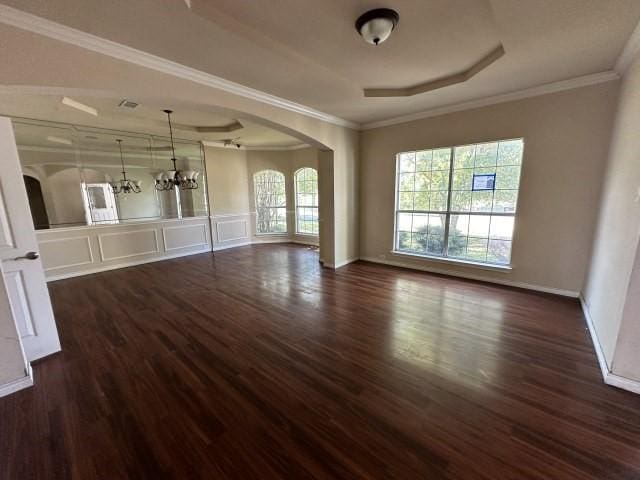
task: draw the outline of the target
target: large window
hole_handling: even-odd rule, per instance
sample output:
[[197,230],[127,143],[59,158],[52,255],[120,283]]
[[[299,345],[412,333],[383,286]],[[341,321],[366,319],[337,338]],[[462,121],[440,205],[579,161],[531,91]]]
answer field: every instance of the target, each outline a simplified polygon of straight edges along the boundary
[[395,250],[416,255],[443,257],[488,264],[510,265],[514,220],[516,212],[523,148],[523,139],[510,140],[421,151],[401,153],[397,155],[396,194]]
[[280,172],[272,170],[264,170],[254,174],[254,188],[256,207],[256,226],[258,234],[274,234],[287,233],[286,204],[286,197],[285,176]]
[[318,221],[318,178],[316,169],[306,167],[299,169],[294,176],[296,211],[296,233],[306,235],[318,235],[319,228]]

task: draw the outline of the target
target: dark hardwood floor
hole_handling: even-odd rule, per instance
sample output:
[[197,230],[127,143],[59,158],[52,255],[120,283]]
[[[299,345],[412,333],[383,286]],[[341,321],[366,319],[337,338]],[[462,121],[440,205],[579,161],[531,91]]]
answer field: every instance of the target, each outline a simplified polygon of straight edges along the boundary
[[334,272],[319,268],[316,252],[294,245],[264,245],[182,258],[51,283],[50,288],[64,351],[35,365],[36,386],[0,400],[0,479],[5,480],[44,479],[314,479],[640,479],[640,397],[603,384],[578,303],[574,300],[360,262]]

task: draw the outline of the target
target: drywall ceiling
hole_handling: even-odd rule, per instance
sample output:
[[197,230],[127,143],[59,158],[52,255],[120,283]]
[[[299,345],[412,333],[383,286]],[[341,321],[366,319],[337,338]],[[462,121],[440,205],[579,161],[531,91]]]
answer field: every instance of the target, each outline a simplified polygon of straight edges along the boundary
[[[191,8],[182,0],[139,0],[135,1],[61,0],[4,0],[5,4],[63,24],[316,109],[357,123],[366,123],[515,91],[610,70],[640,18],[640,1],[633,0],[390,0],[384,4],[367,0],[273,0],[267,3],[232,0],[190,0]],[[364,98],[363,89],[404,87],[444,77],[468,68],[501,42],[507,54],[466,82],[406,98]],[[377,47],[366,44],[355,31],[353,24],[358,15],[370,8],[382,6],[393,8],[400,13],[400,23],[388,41]]]
[[239,120],[243,127],[229,132],[203,132],[197,130],[206,127],[222,127],[234,125],[238,120],[217,113],[184,108],[174,105],[161,104],[147,99],[132,98],[128,99],[140,103],[138,107],[131,109],[118,106],[122,98],[74,95],[73,99],[98,110],[98,116],[94,116],[62,104],[62,95],[48,95],[19,93],[19,89],[5,89],[0,95],[0,115],[22,118],[60,122],[84,126],[164,136],[168,136],[168,128],[166,115],[162,110],[169,108],[174,109],[172,121],[176,138],[216,143],[224,139],[234,139],[243,146],[272,148],[297,146],[303,143],[298,139],[283,133],[247,120]]

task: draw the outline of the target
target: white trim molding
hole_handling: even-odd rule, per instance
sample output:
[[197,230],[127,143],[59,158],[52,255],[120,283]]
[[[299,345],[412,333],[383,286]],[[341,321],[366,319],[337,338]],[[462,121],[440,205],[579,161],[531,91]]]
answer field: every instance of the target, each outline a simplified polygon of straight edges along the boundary
[[520,282],[505,280],[499,280],[478,275],[471,274],[445,269],[436,268],[424,265],[409,265],[402,262],[370,257],[361,257],[360,259],[364,261],[381,264],[438,274],[462,278],[507,286],[553,294],[573,298],[579,298],[579,292],[555,288]]
[[605,355],[595,329],[595,327],[586,302],[582,294],[580,294],[579,298],[588,331],[589,331],[603,378],[606,382],[607,377],[611,372],[607,363]]
[[182,252],[174,254],[164,255],[160,257],[147,258],[142,260],[134,260],[122,262],[115,264],[100,264],[95,268],[65,273],[57,275],[51,275],[46,277],[46,281],[49,282],[98,273],[113,270],[134,266],[167,260],[171,260],[177,258],[211,252],[209,245],[205,245],[206,248],[198,250],[186,252]]
[[[40,230],[35,233],[40,247],[47,280],[57,280],[92,273],[191,254],[211,251],[211,238],[208,217],[199,217],[177,220],[173,219],[138,223],[122,223],[110,225],[75,227],[68,229],[59,229]],[[84,242],[80,244],[70,242],[70,240]],[[86,242],[87,248],[79,248]]]
[[[102,262],[106,262],[120,259],[160,253],[159,246],[158,235],[156,229],[143,229],[137,230],[124,231],[102,234],[97,235],[97,237],[99,248],[100,258]],[[107,257],[104,252],[104,239],[108,237],[123,237],[130,235],[139,234],[148,232],[153,233],[154,245],[154,249],[146,251],[138,251],[130,254],[111,256],[113,257]]]
[[448,105],[419,112],[412,114],[400,116],[380,121],[368,123],[361,125],[362,130],[374,129],[381,127],[405,123],[413,121],[492,105],[569,90],[601,83],[617,80],[621,77],[616,71],[611,70],[547,84],[526,89],[456,104]]
[[320,260],[320,264],[321,263],[323,267],[332,269],[336,270],[349,264],[357,261],[360,260],[360,257],[353,257],[348,259],[341,262],[335,263],[327,263],[323,261],[325,260]]
[[615,64],[614,69],[621,77],[624,74],[640,50],[640,22],[639,22],[626,43]]
[[605,383],[608,385],[629,391],[636,394],[640,394],[640,382],[620,376],[610,372],[605,379]]
[[[168,227],[164,226],[161,228],[164,250],[166,252],[188,248],[199,247],[208,247],[210,244],[207,233],[209,225],[205,224],[199,224],[187,224],[176,226],[170,226]],[[198,241],[187,244],[184,244],[172,247],[167,247],[167,232],[171,230],[182,230],[190,228],[196,228],[201,226],[204,240],[203,242]]]
[[585,320],[596,354],[601,373],[605,384],[629,391],[640,395],[640,382],[617,375],[612,372],[608,364],[598,337],[593,320],[590,314],[588,306],[582,294],[579,297]]
[[4,5],[0,4],[0,22],[18,28],[101,54],[147,68],[246,98],[299,114],[337,125],[357,129],[359,124],[317,110],[225,79],[145,52],[119,43],[102,38],[62,24]]
[[233,144],[226,145],[221,143],[221,141],[205,141],[207,140],[201,142],[205,147],[212,148],[230,149],[234,150],[255,151],[290,151],[299,150],[307,148],[314,148],[310,145],[306,144],[301,144],[289,146],[255,146],[241,145],[238,147]]
[[79,261],[67,264],[62,264],[52,267],[45,267],[44,269],[45,273],[55,270],[77,267],[89,264],[95,263],[95,259],[93,253],[90,238],[87,234],[83,236],[69,237],[59,238],[44,240],[39,240],[38,243],[42,249],[42,245],[60,243],[76,240],[86,240],[87,252],[89,256],[88,260]]
[[[216,235],[216,243],[221,243],[242,240],[249,238],[249,225],[248,221],[244,218],[238,218],[233,220],[226,220],[220,221],[212,219],[215,225]],[[222,239],[220,225],[228,225],[230,224],[243,224],[244,228],[244,234],[236,237]]]
[[25,376],[21,378],[0,386],[0,398],[5,396],[16,392],[23,389],[33,386],[34,382],[33,377],[33,373],[32,369],[30,365],[28,365],[25,372]]
[[212,248],[212,252],[215,252],[234,248],[252,245],[253,243],[255,243],[250,240],[249,241],[245,241],[240,243],[236,243],[229,245],[216,245]]

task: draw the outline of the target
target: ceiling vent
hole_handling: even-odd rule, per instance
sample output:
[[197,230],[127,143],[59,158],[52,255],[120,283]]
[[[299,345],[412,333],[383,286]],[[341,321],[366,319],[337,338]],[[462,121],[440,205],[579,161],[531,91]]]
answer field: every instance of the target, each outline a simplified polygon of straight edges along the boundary
[[120,107],[124,107],[133,109],[137,107],[139,104],[135,102],[124,99],[119,104]]

